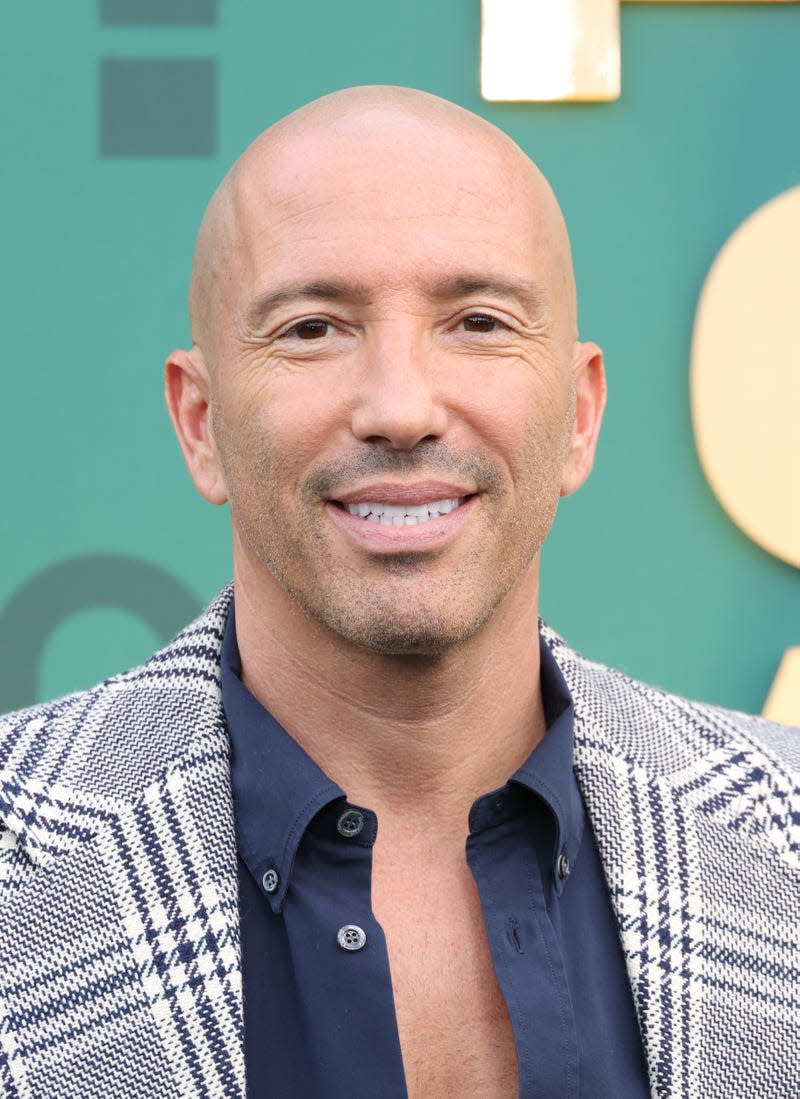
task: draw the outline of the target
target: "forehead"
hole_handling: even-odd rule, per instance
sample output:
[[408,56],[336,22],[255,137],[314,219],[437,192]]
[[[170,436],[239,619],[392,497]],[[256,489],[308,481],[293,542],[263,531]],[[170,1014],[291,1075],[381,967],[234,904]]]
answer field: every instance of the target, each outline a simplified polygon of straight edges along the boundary
[[556,260],[558,227],[535,185],[534,170],[517,150],[517,156],[474,134],[410,125],[377,132],[310,133],[284,142],[244,163],[234,182],[233,200],[236,271],[230,273],[248,287],[278,278],[328,278],[345,273],[362,281],[404,279],[416,272],[424,280],[446,275],[457,258],[459,267],[479,270],[483,263],[502,273],[542,277]]

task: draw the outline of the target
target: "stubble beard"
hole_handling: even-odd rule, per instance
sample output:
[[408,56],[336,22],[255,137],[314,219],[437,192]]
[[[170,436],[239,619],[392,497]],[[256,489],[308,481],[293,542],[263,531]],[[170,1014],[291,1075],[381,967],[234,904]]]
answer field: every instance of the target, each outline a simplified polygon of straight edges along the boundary
[[[527,507],[525,516],[515,516],[493,531],[493,551],[484,546],[473,548],[443,580],[436,566],[437,553],[385,554],[372,559],[369,575],[347,570],[335,556],[315,521],[305,517],[294,534],[287,523],[279,534],[274,526],[246,521],[250,508],[240,508],[231,498],[239,526],[252,554],[295,604],[311,620],[356,647],[384,655],[437,657],[476,634],[493,616],[538,552],[555,513],[556,498],[548,505],[539,497]],[[486,494],[480,504],[492,510],[492,498]],[[512,552],[508,549],[509,542],[517,543]]]
[[[381,654],[435,658],[475,635],[490,620],[539,551],[554,517],[558,501],[552,448],[549,461],[541,457],[549,448],[531,447],[532,465],[527,481],[537,489],[509,517],[502,517],[502,498],[508,490],[496,465],[477,455],[457,455],[442,441],[427,442],[408,452],[373,449],[317,470],[304,485],[297,524],[277,506],[289,472],[284,461],[262,444],[249,451],[254,459],[241,482],[233,473],[241,468],[241,458],[229,461],[224,431],[217,435],[228,487],[232,514],[249,551],[302,612],[314,622],[358,648]],[[487,513],[482,529],[494,546],[474,546],[443,581],[435,568],[438,553],[384,554],[372,558],[370,578],[338,562],[319,524],[320,500],[335,497],[336,487],[364,476],[411,471],[478,484]],[[415,585],[414,608],[404,598],[404,587]],[[275,522],[264,521],[271,513]]]

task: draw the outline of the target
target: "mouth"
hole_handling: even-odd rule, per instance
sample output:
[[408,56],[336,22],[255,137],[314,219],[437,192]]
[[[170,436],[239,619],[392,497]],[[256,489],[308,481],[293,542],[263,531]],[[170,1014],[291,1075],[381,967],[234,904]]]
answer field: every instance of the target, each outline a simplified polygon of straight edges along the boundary
[[333,501],[334,505],[351,515],[367,522],[387,527],[407,527],[421,525],[449,514],[466,502],[469,496],[458,496],[431,500],[415,504],[407,503],[393,503],[378,501],[367,501],[355,503],[348,503],[340,501]]
[[329,516],[343,533],[364,549],[373,552],[390,554],[441,549],[455,539],[479,504],[480,493],[473,486],[432,480],[414,484],[395,483],[384,481],[362,486],[326,501]]

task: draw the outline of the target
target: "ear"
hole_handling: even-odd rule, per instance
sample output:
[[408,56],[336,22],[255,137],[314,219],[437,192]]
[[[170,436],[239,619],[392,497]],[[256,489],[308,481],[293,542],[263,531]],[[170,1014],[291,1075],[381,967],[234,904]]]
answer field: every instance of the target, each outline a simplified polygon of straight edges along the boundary
[[592,469],[603,412],[606,400],[606,384],[602,350],[595,344],[576,342],[573,357],[573,381],[575,388],[575,416],[572,436],[564,465],[561,487],[561,495],[566,496],[577,490],[585,481]]
[[211,432],[210,415],[211,377],[201,351],[196,345],[190,351],[177,349],[169,355],[165,364],[165,398],[169,414],[181,447],[190,476],[201,495],[212,504],[223,504],[227,499],[227,492],[218,453]]

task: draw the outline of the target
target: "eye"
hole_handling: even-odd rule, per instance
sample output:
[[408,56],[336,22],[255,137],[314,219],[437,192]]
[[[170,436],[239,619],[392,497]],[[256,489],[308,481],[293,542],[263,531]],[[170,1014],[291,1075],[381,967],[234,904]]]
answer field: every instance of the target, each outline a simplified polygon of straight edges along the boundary
[[301,321],[288,330],[287,335],[292,336],[306,341],[319,339],[327,336],[332,328],[331,324],[325,320],[312,318],[312,319]]
[[498,319],[491,315],[477,314],[473,314],[462,318],[462,323],[466,331],[477,333],[491,333],[504,326]]

